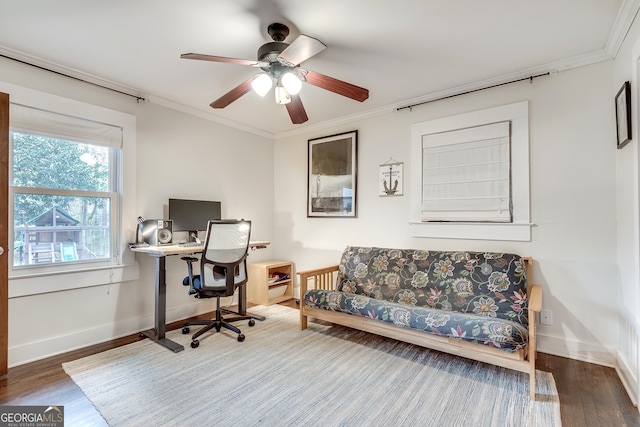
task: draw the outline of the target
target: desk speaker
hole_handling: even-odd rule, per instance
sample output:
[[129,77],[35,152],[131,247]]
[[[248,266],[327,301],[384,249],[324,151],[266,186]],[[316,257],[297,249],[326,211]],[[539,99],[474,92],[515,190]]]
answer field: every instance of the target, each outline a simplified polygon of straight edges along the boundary
[[146,220],[140,225],[143,242],[152,245],[167,245],[172,243],[172,228],[173,224],[172,220],[156,219]]

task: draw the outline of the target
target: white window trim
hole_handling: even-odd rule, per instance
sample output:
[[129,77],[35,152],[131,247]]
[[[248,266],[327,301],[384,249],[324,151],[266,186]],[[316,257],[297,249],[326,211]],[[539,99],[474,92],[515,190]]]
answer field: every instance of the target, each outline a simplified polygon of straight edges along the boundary
[[43,269],[35,269],[31,272],[15,276],[15,271],[10,272],[9,283],[9,298],[64,290],[103,285],[137,279],[138,269],[133,253],[127,248],[127,241],[134,241],[136,226],[135,204],[136,196],[135,190],[136,140],[136,117],[133,115],[19,86],[0,81],[0,91],[10,94],[10,102],[16,103],[68,115],[120,126],[123,130],[121,195],[122,213],[119,232],[121,235],[119,247],[114,247],[116,263],[108,267],[86,268],[61,272],[49,272]]
[[[419,123],[412,125],[411,154],[411,182],[415,189],[411,194],[410,230],[413,237],[521,241],[531,241],[530,204],[529,175],[529,137],[528,100],[516,103]],[[512,138],[511,142],[513,222],[507,223],[421,222],[421,207],[422,203],[420,190],[422,181],[422,136],[430,134],[493,123],[502,121],[511,121]]]

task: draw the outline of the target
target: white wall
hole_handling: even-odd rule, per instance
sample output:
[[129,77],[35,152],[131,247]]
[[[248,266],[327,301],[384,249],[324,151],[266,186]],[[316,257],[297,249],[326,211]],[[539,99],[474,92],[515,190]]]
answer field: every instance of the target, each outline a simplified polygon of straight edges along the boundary
[[614,62],[613,92],[617,91],[625,81],[630,81],[632,96],[632,141],[616,153],[617,195],[617,223],[618,260],[620,275],[620,290],[618,294],[620,343],[617,355],[617,366],[618,372],[634,403],[640,402],[640,358],[639,354],[640,332],[640,241],[639,222],[640,218],[639,201],[639,189],[640,177],[638,169],[640,162],[638,143],[638,113],[640,109],[640,99],[638,95],[640,88],[640,22],[636,18]]
[[[336,264],[345,245],[369,245],[411,248],[509,251],[532,256],[536,262],[533,281],[543,286],[543,307],[553,311],[553,326],[539,326],[539,350],[550,353],[613,366],[618,342],[618,274],[616,254],[616,159],[612,80],[612,60],[538,79],[532,83],[524,82],[428,104],[409,111],[391,112],[345,125],[278,138],[275,145],[275,233],[278,237],[275,248],[280,257],[293,260],[298,270]],[[410,127],[415,123],[517,102],[530,101],[531,205],[533,229],[531,242],[513,242],[411,238],[409,231],[410,192],[416,189],[410,181]],[[358,129],[358,219],[306,218],[307,139]],[[405,194],[400,197],[378,197],[378,166],[392,158],[404,162]]]
[[[0,81],[62,96],[132,114],[137,117],[137,136],[136,213],[146,218],[163,218],[169,197],[221,200],[223,217],[249,219],[253,221],[252,239],[273,241],[273,139],[254,135],[153,104],[137,103],[134,99],[6,60],[0,60]],[[139,265],[139,279],[122,283],[9,299],[9,362],[11,366],[140,331],[153,326],[155,265],[153,259],[145,255],[135,255]],[[213,309],[213,301],[195,301],[181,284],[186,271],[184,263],[176,257],[167,259],[167,318],[169,322]],[[272,249],[250,252],[250,259],[259,260],[271,257]]]

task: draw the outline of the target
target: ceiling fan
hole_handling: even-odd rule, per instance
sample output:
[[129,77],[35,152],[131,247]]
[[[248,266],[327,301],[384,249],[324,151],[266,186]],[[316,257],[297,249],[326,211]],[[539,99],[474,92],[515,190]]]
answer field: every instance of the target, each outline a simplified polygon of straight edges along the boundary
[[301,63],[325,49],[326,45],[316,38],[304,35],[300,35],[290,44],[284,42],[289,33],[289,29],[285,24],[275,23],[268,26],[268,33],[273,41],[262,45],[257,51],[257,60],[250,60],[192,53],[181,54],[181,58],[246,65],[262,69],[263,73],[258,74],[250,78],[209,104],[213,108],[224,108],[247,93],[253,88],[255,92],[262,96],[269,92],[274,82],[276,83],[275,93],[276,103],[285,105],[293,124],[300,124],[306,122],[308,118],[304,107],[298,94],[304,81],[312,85],[361,102],[368,98],[369,93],[367,89],[309,70],[300,67]]

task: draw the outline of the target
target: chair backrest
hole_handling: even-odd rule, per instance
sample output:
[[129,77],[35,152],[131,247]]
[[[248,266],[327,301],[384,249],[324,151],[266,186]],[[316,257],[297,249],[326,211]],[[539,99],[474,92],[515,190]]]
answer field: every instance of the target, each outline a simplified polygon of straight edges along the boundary
[[244,220],[210,220],[208,224],[203,253],[201,257],[201,289],[205,291],[209,290],[217,292],[223,292],[227,296],[233,295],[235,288],[245,283],[247,279],[246,257],[248,250],[251,228],[251,222]]

